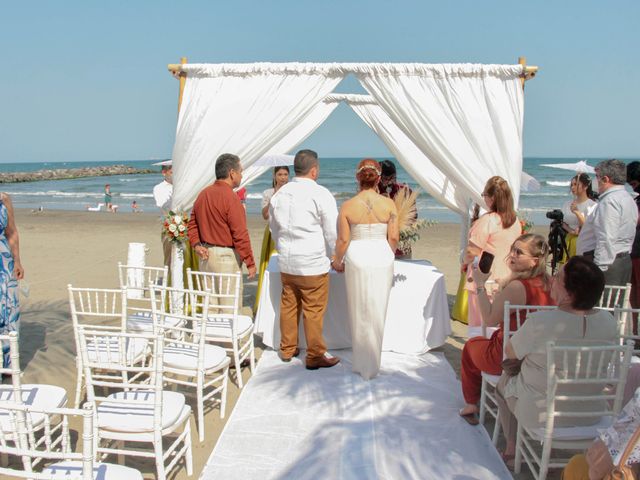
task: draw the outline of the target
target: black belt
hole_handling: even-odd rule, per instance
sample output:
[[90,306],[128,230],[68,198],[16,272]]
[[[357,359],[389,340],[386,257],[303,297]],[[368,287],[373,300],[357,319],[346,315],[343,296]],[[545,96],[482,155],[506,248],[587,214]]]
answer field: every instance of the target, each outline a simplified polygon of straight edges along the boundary
[[[615,255],[616,260],[617,259],[626,257],[630,255],[629,252],[621,252]],[[583,253],[583,256],[593,258],[595,253],[595,250],[590,250],[592,251],[587,251]]]
[[201,242],[200,244],[205,247],[208,248],[216,247],[223,248],[234,248],[231,246],[225,246],[213,244],[210,244],[205,242]]

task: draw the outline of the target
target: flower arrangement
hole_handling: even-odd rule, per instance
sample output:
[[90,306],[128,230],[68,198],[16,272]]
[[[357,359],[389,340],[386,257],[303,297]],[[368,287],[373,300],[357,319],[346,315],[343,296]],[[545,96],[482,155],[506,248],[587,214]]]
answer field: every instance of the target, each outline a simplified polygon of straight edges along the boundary
[[184,243],[187,239],[187,225],[190,217],[185,213],[178,213],[171,211],[166,215],[163,221],[163,235],[173,243],[180,244]]
[[530,232],[534,228],[534,224],[530,217],[528,213],[523,211],[518,211],[517,214],[518,222],[519,220],[521,227],[522,234]]
[[398,213],[399,239],[397,249],[405,255],[411,252],[411,244],[417,241],[420,237],[420,230],[435,224],[436,222],[431,220],[417,219],[417,213],[416,200],[420,191],[412,191],[408,188],[403,188],[399,190],[394,199]]

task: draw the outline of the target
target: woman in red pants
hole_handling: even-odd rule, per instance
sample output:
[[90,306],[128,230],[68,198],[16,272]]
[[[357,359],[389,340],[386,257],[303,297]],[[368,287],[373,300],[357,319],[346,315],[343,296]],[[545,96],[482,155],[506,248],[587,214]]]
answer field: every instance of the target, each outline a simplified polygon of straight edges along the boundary
[[[507,257],[507,264],[511,272],[504,281],[501,289],[492,302],[488,299],[484,285],[490,274],[481,273],[475,266],[472,274],[477,286],[478,296],[478,304],[484,324],[489,327],[499,327],[490,338],[476,337],[469,339],[463,348],[461,366],[461,380],[463,394],[466,404],[460,411],[460,415],[471,424],[478,424],[479,401],[481,390],[481,371],[498,376],[502,373],[503,347],[503,332],[502,328],[504,305],[507,301],[515,305],[554,305],[550,293],[550,279],[546,271],[546,260],[550,249],[543,236],[535,234],[524,234],[517,238],[513,244]],[[515,318],[512,318],[511,330],[516,330]]]

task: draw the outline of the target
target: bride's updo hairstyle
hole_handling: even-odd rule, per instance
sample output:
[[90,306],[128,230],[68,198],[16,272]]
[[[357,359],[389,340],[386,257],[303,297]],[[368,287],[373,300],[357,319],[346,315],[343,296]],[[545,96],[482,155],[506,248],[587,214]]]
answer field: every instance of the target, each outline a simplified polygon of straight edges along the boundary
[[381,172],[380,164],[374,159],[367,158],[361,161],[358,165],[356,171],[356,178],[359,184],[361,190],[370,189],[374,187],[380,178]]

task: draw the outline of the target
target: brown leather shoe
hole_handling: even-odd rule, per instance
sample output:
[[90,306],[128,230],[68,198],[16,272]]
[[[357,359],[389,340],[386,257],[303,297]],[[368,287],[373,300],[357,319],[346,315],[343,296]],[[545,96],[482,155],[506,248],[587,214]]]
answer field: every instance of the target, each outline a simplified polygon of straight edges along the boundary
[[286,363],[290,362],[293,357],[298,357],[300,353],[300,352],[299,348],[296,348],[293,355],[291,357],[287,357],[283,355],[281,351],[278,352],[278,355],[281,360],[281,361]]
[[329,368],[334,366],[340,362],[340,357],[332,356],[326,352],[323,356],[306,360],[306,369],[311,370],[316,370],[320,368]]

